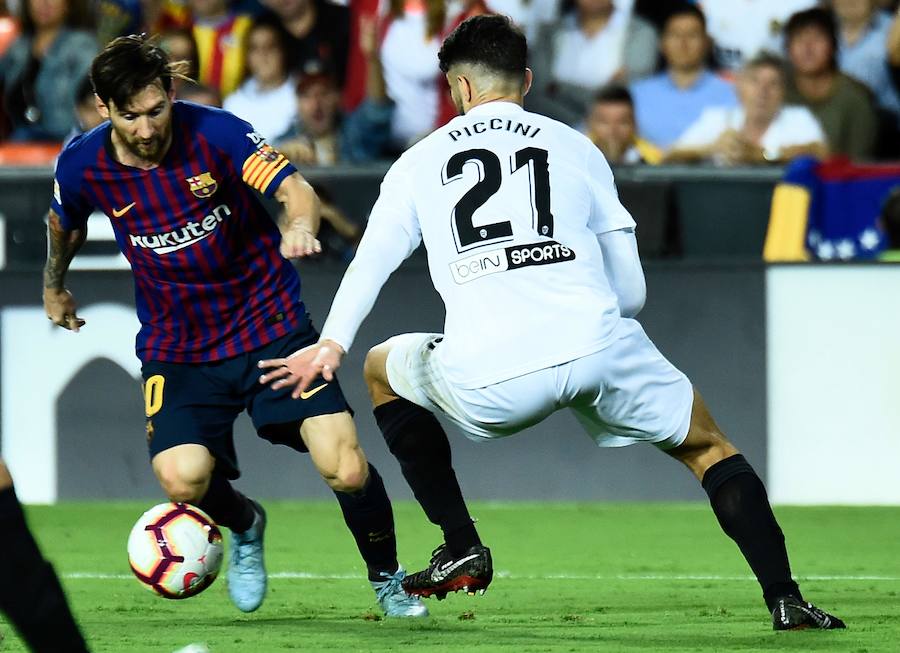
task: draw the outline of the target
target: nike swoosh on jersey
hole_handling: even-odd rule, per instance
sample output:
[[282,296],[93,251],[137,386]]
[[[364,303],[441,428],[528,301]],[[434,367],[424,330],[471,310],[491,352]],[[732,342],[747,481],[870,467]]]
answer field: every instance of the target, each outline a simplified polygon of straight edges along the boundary
[[473,559],[478,557],[479,554],[473,554],[452,563],[442,568],[436,569],[432,572],[431,579],[434,582],[441,582],[451,573],[456,569],[465,563]]
[[133,202],[120,209],[113,208],[113,217],[118,218],[122,216],[135,206],[136,202]]
[[303,400],[307,399],[311,397],[326,387],[329,383],[325,383],[311,390],[305,391],[300,393],[300,399]]

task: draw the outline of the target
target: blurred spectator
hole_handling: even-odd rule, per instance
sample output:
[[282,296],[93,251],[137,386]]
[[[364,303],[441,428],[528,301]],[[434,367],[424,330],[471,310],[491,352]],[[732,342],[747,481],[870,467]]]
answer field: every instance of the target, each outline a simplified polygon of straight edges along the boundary
[[119,36],[144,32],[152,34],[158,34],[175,29],[190,29],[192,19],[187,0],[93,0],[94,12],[96,19],[96,30],[98,42],[102,46]]
[[622,164],[629,165],[646,163],[657,164],[662,159],[660,150],[637,136],[632,96],[623,85],[610,85],[600,90],[595,97],[594,104],[586,119],[586,135],[602,152],[611,165]]
[[96,34],[99,45],[104,46],[118,36],[143,32],[142,12],[142,0],[94,0],[94,12],[96,24]]
[[238,90],[226,98],[223,105],[226,110],[251,123],[262,136],[271,141],[277,140],[289,130],[296,117],[296,105],[293,84],[287,66],[287,35],[282,26],[271,18],[263,16],[257,19],[248,34],[246,70],[249,75]]
[[83,78],[77,88],[75,101],[75,111],[77,119],[77,124],[76,128],[79,133],[84,133],[93,129],[105,121],[101,115],[97,107],[93,86],[89,75]]
[[382,30],[381,58],[388,95],[396,104],[391,125],[391,147],[401,151],[436,128],[439,109],[439,98],[446,85],[439,68],[437,56],[446,19],[446,6],[444,0],[390,0],[389,12]]
[[783,28],[790,16],[795,13],[818,5],[817,0],[698,0],[697,4],[701,6],[707,18],[708,31],[713,40],[716,60],[721,67],[733,71],[741,69],[743,63],[762,51],[777,52],[781,50],[781,38]]
[[213,88],[193,81],[184,82],[177,88],[177,99],[207,106],[216,107],[222,107],[222,101],[221,96],[217,90]]
[[[437,82],[439,93],[438,115],[434,127],[442,126],[458,115],[458,111],[452,99],[449,86],[445,81],[445,76],[441,73]],[[462,11],[453,18],[446,24],[442,34],[442,40],[464,21],[471,17],[491,13],[484,0],[463,0]]]
[[890,78],[890,70],[887,60],[887,41],[892,22],[890,16],[879,9],[875,0],[831,0],[839,30],[838,58],[840,69],[848,75],[865,84],[873,94],[878,104],[884,109],[893,113],[896,120],[900,113],[900,98]]
[[386,93],[378,52],[374,21],[364,33],[361,44],[369,62],[367,81],[367,97],[354,111],[344,116],[340,112],[340,91],[334,77],[324,72],[306,74],[299,79],[297,89],[298,124],[276,145],[294,163],[304,165],[333,165],[337,163],[365,163],[381,158],[384,154],[389,135],[393,106]]
[[[187,76],[193,79],[197,79],[199,68],[199,58],[192,32],[188,29],[172,29],[163,32],[159,38],[159,44],[172,61],[185,61],[189,62]],[[177,86],[178,79],[173,79]]]
[[312,186],[321,202],[321,223],[317,238],[322,243],[322,256],[338,259],[348,264],[354,256],[356,246],[362,235],[362,229],[358,224],[348,219],[335,203],[334,198],[330,191],[320,184],[312,182]]
[[874,152],[878,123],[871,94],[865,86],[839,71],[837,65],[837,28],[833,14],[827,9],[815,8],[792,15],[785,29],[785,42],[793,73],[786,96],[788,103],[804,105],[811,109],[818,119],[827,135],[830,152],[858,159],[870,159]]
[[92,33],[79,28],[89,25],[87,9],[82,0],[23,0],[21,7],[21,33],[0,60],[0,66],[4,79],[3,91],[6,112],[12,125],[11,140],[62,141],[75,125],[74,104],[76,87],[87,72],[97,51],[97,45]]
[[659,46],[666,66],[664,71],[652,77],[637,81],[630,88],[634,98],[638,130],[641,136],[661,148],[669,148],[691,123],[698,119],[704,108],[711,106],[736,106],[738,101],[732,84],[718,77],[709,70],[707,64],[711,43],[705,27],[705,17],[697,6],[685,4],[674,10],[664,22]]
[[530,43],[534,41],[541,26],[555,22],[559,13],[561,2],[557,0],[489,0],[488,7],[491,12],[507,16],[522,29]]
[[237,88],[243,79],[246,42],[246,35],[252,23],[252,16],[235,12],[232,8],[232,0],[189,0],[194,20],[193,35],[197,50],[199,63],[198,82],[214,89],[224,98]]
[[345,6],[340,6],[326,0],[262,0],[263,4],[276,15],[288,33],[289,69],[294,72],[301,72],[307,69],[310,64],[324,64],[326,68],[335,74],[339,84],[343,85],[345,79],[349,41],[349,9]]
[[63,141],[63,146],[67,145],[71,140],[80,135],[91,130],[106,121],[100,114],[97,106],[93,86],[89,74],[82,79],[77,88],[74,108],[77,120],[76,124]]
[[4,56],[3,55],[18,35],[18,25],[16,21],[10,14],[5,0],[0,0],[0,57]]
[[737,85],[740,107],[713,107],[705,109],[699,119],[688,128],[665,158],[665,162],[688,162],[709,161],[722,165],[780,163],[804,154],[822,157],[827,154],[825,135],[817,120],[806,107],[784,106],[786,78],[783,62],[773,55],[762,53],[747,63],[738,77]]
[[626,82],[650,74],[657,64],[657,39],[655,30],[650,23],[615,5],[612,0],[576,0],[574,10],[566,14],[556,23],[542,28],[530,52],[529,58],[535,74],[535,84],[526,99],[526,108],[574,125],[583,118],[597,90],[611,81]]

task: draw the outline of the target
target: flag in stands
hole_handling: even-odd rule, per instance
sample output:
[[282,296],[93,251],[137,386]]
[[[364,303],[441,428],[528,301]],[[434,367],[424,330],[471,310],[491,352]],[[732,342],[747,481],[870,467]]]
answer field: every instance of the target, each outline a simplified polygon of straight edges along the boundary
[[885,247],[885,238],[880,224],[880,217],[886,200],[894,189],[900,189],[900,165],[855,164],[842,156],[822,162],[806,156],[791,163],[786,169],[783,180],[777,185],[774,193],[764,251],[765,261],[780,261],[875,259]]

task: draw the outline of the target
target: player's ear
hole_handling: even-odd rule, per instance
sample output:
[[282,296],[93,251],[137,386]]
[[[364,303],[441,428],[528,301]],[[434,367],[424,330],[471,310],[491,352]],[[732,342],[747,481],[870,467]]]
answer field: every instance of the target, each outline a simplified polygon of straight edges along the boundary
[[106,120],[110,119],[110,114],[108,106],[103,102],[99,96],[95,94],[94,96],[95,100],[95,104],[98,112],[103,119]]
[[527,94],[532,86],[533,82],[533,71],[529,68],[526,67],[523,85],[523,89],[522,93],[523,97]]
[[473,90],[470,82],[468,78],[462,75],[457,75],[456,79],[460,93],[460,98],[467,104],[471,103],[473,95]]
[[170,87],[167,93],[168,99],[170,103],[174,102],[176,98],[176,90],[174,82]]

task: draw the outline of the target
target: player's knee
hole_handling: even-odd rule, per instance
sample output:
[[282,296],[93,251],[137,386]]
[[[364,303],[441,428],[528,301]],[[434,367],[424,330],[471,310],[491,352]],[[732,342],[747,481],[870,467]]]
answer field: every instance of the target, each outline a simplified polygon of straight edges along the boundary
[[384,343],[371,348],[366,356],[364,363],[364,378],[367,385],[371,390],[375,388],[381,389],[386,386],[385,371],[388,350]]
[[341,492],[352,493],[356,492],[364,488],[368,478],[368,465],[364,456],[360,455],[344,456],[340,463],[332,473],[328,474],[323,474],[323,478],[333,490]]
[[168,464],[157,467],[156,471],[158,479],[164,492],[171,501],[176,502],[192,503],[196,504],[202,500],[208,487],[210,476],[209,471],[198,466],[193,466],[173,464]]

